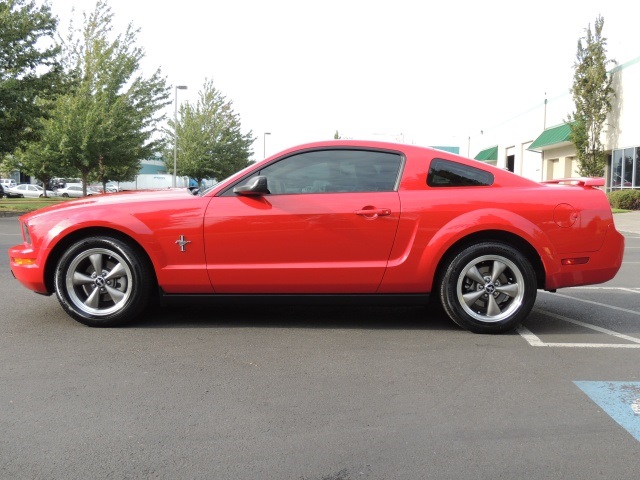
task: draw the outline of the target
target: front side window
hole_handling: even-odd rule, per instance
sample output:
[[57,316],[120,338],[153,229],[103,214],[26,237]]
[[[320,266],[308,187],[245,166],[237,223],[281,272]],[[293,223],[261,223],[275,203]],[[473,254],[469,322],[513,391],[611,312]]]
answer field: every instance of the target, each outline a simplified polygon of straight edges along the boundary
[[483,170],[473,167],[455,162],[436,158],[431,163],[427,179],[427,184],[431,187],[458,187],[481,186],[489,186],[493,184],[494,178],[492,174]]
[[[260,175],[266,177],[270,194],[329,193],[391,191],[395,190],[401,162],[401,156],[395,153],[363,150],[337,149],[311,151],[293,155],[271,164],[255,173],[252,177]],[[244,179],[244,183],[251,179]]]

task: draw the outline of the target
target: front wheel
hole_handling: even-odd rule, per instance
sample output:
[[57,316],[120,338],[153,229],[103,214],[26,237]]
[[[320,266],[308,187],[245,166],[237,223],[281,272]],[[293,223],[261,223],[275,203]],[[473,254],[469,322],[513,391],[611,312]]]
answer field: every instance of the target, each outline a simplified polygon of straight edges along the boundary
[[443,275],[440,287],[440,297],[444,308],[449,317],[460,326],[475,333],[503,333],[517,328],[530,312],[534,305],[537,293],[537,285],[535,273],[528,259],[512,246],[503,243],[485,242],[467,247],[455,256]]
[[55,289],[58,300],[65,311],[72,317],[83,324],[94,327],[109,327],[121,325],[135,319],[146,307],[151,296],[153,276],[149,262],[126,243],[118,239],[109,237],[90,237],[79,241],[70,247],[58,263],[55,275]]

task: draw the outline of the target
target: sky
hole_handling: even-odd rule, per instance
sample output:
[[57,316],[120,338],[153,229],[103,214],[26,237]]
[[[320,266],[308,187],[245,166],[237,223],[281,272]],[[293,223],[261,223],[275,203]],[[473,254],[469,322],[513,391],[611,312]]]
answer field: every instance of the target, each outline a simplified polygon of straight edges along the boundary
[[[333,138],[336,129],[343,138],[395,141],[428,146],[460,146],[463,152],[467,139],[543,103],[545,99],[567,94],[571,84],[578,41],[602,14],[609,57],[622,64],[640,56],[639,26],[640,3],[627,0],[539,0],[535,2],[450,0],[445,3],[425,0],[182,0],[178,2],[129,0],[107,0],[114,14],[114,32],[123,32],[128,22],[140,29],[136,43],[147,52],[141,68],[148,76],[159,67],[170,85],[187,85],[187,90],[178,90],[178,102],[196,102],[207,78],[231,101],[241,120],[244,133],[252,132],[255,138],[253,159],[260,159],[297,144]],[[78,24],[82,13],[94,10],[95,0],[52,0],[52,11],[60,19],[63,32],[72,16]],[[173,117],[173,105],[166,110]]]

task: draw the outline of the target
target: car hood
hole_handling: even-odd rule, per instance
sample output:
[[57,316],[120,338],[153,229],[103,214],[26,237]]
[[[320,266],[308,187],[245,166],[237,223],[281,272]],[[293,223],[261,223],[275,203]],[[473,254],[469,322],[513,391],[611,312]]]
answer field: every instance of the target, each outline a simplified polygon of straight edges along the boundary
[[111,206],[120,209],[124,208],[132,212],[138,208],[145,209],[144,205],[151,204],[159,204],[176,201],[180,199],[188,200],[198,198],[192,195],[188,190],[178,188],[174,189],[131,191],[108,194],[102,194],[89,196],[78,199],[62,202],[58,204],[42,208],[21,216],[21,220],[31,219],[40,216],[50,214],[55,212],[62,213],[66,211],[82,209],[83,210]]

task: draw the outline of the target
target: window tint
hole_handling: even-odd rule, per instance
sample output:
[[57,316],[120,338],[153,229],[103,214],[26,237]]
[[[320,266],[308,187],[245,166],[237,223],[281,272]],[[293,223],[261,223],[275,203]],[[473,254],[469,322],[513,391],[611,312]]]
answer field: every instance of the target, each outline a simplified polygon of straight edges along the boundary
[[427,179],[427,184],[432,187],[455,187],[478,186],[489,186],[493,184],[494,178],[492,174],[483,170],[455,162],[441,159],[434,159],[431,163]]
[[272,194],[322,193],[386,191],[394,191],[401,162],[400,155],[386,152],[332,149],[321,151],[312,151],[291,156],[265,167],[255,175],[266,176],[269,190]]

